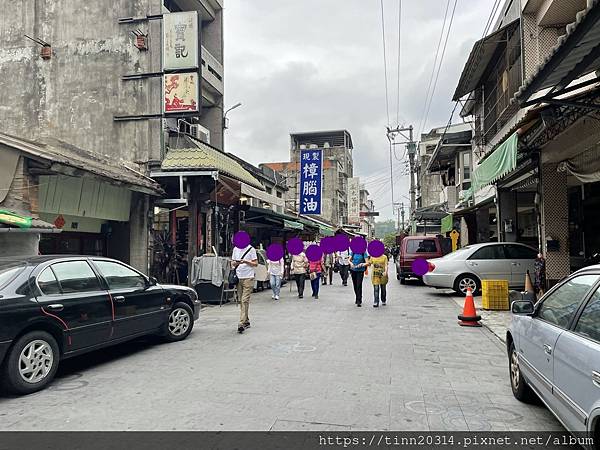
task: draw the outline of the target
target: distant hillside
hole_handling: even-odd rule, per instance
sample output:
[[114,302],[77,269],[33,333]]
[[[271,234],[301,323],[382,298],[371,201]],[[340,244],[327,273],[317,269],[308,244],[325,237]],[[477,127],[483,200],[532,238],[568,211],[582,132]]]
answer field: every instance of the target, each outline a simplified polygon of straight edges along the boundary
[[375,237],[378,239],[383,239],[387,235],[391,233],[396,233],[396,225],[395,221],[390,219],[385,221],[377,222],[375,224]]

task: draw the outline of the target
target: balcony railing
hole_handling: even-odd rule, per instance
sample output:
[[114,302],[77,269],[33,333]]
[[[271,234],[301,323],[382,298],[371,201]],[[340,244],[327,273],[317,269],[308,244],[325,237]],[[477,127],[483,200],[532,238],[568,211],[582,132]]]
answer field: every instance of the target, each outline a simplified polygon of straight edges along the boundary
[[223,65],[203,46],[201,47],[202,67],[202,73],[203,81],[207,82],[214,91],[219,95],[223,95],[224,91],[223,73],[224,75]]

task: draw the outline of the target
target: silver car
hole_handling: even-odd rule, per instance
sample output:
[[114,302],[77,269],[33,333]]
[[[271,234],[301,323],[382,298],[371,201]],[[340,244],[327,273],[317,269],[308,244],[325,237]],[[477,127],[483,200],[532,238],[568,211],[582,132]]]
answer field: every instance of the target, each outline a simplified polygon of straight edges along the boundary
[[453,289],[460,294],[466,294],[468,287],[476,294],[481,288],[481,280],[487,279],[494,280],[507,280],[510,288],[522,288],[525,284],[525,277],[528,270],[533,277],[535,259],[538,251],[530,247],[519,243],[509,242],[496,242],[470,245],[449,254],[443,257],[429,260],[429,272],[422,277],[425,284],[432,287]]
[[511,304],[512,320],[507,333],[506,343],[508,352],[511,384],[514,396],[520,400],[527,400],[533,392],[540,398],[569,431],[586,433],[597,441],[600,433],[600,266],[592,266],[575,273],[553,288],[535,304],[528,301],[516,301]]

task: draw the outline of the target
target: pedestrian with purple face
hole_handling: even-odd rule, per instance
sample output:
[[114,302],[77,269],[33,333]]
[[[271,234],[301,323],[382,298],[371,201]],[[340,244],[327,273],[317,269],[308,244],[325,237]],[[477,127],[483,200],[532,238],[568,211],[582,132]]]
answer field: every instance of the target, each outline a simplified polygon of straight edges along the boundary
[[309,262],[304,252],[292,256],[291,267],[291,272],[295,279],[297,287],[298,293],[298,298],[303,298],[303,295]]

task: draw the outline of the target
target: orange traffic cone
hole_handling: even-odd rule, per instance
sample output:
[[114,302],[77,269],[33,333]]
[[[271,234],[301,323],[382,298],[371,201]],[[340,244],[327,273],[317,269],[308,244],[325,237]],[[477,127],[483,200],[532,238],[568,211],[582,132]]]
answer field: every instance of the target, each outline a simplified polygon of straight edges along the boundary
[[458,324],[462,326],[479,327],[483,326],[478,322],[481,320],[481,316],[477,315],[471,288],[468,288],[463,310],[462,314],[458,316],[459,321]]
[[525,283],[525,291],[527,292],[534,293],[534,290],[531,278],[529,271],[526,272]]

